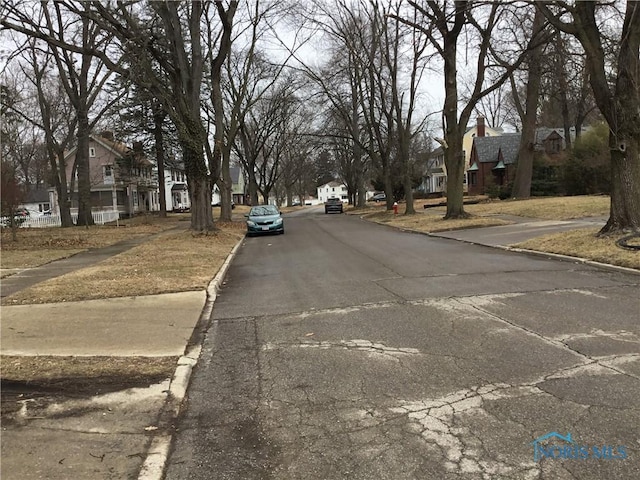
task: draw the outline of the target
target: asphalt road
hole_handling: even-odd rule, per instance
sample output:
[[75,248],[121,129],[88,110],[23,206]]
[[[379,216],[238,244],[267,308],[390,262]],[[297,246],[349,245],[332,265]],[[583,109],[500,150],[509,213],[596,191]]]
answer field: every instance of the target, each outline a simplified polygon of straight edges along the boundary
[[248,238],[230,268],[225,285],[214,307],[212,321],[176,432],[165,479],[209,479],[640,479],[640,277],[406,232],[367,223],[354,216],[327,215],[316,209],[285,216],[286,235]]

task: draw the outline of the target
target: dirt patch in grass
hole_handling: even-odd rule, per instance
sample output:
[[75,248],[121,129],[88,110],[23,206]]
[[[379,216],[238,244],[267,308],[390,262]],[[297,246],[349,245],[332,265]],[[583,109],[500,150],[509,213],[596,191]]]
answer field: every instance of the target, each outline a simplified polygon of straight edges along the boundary
[[633,268],[640,270],[640,251],[634,251],[623,249],[617,246],[615,242],[624,235],[617,235],[597,237],[598,229],[591,228],[574,230],[566,232],[547,235],[526,241],[512,246],[533,250],[579,257],[609,264]]
[[496,215],[503,214],[551,220],[567,220],[579,218],[608,215],[610,207],[610,198],[606,196],[574,196],[572,197],[555,197],[533,198],[525,200],[499,200],[489,201],[474,205],[465,205],[465,211],[477,215]]
[[62,398],[91,396],[136,387],[145,387],[171,378],[176,368],[177,357],[111,357],[4,356],[0,358],[2,365],[2,415],[15,412],[25,400],[48,403],[58,401]]
[[203,290],[217,272],[231,250],[244,234],[243,225],[234,223],[218,225],[220,231],[207,235],[195,235],[189,231],[174,231],[166,232],[151,240],[97,264],[35,285],[3,299],[2,305],[10,305],[72,301],[199,290]]

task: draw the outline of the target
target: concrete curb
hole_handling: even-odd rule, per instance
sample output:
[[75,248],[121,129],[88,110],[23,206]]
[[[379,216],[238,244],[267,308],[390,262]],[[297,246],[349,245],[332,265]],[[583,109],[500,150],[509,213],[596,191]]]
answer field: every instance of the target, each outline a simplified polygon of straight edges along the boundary
[[[178,417],[183,403],[194,367],[196,366],[202,350],[202,335],[196,335],[196,340],[192,339],[187,346],[184,355],[180,357],[170,385],[164,412],[164,422],[170,424]],[[146,456],[138,476],[138,480],[161,480],[163,475],[170,450],[172,436],[168,429],[162,433],[154,436],[150,443]],[[211,315],[217,295],[232,261],[245,239],[243,236],[229,254],[220,269],[207,287],[207,298],[195,329],[202,325],[206,325]]]

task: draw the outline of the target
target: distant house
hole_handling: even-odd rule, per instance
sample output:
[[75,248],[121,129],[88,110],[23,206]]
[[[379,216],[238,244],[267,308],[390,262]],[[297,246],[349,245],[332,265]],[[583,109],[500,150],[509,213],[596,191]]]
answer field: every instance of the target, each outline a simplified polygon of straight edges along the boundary
[[186,174],[183,165],[174,161],[169,165],[165,165],[164,171],[165,199],[166,211],[184,211],[190,209],[190,200],[186,178]]
[[330,198],[340,198],[343,203],[348,203],[348,198],[347,189],[346,185],[337,181],[333,181],[317,187],[317,196],[319,203],[324,203]]
[[[114,210],[125,216],[130,216],[140,212],[153,211],[159,210],[159,198],[157,181],[153,171],[154,164],[144,155],[141,144],[137,142],[131,147],[115,140],[112,132],[106,131],[99,135],[91,135],[89,143],[89,173],[90,177],[92,210],[96,211],[105,210]],[[77,147],[66,153],[65,158],[67,169],[67,180],[69,187],[73,183],[75,191],[71,192],[72,214],[78,209],[77,181],[77,173],[73,169]],[[54,208],[59,213],[57,195],[54,191]]]
[[463,138],[463,151],[465,158],[465,169],[470,166],[471,151],[474,138],[479,137],[493,137],[505,134],[501,128],[493,128],[486,125],[485,117],[479,116],[476,120],[476,124],[468,128],[465,132]]
[[467,172],[469,193],[473,195],[485,194],[488,186],[492,185],[505,186],[514,175],[520,142],[520,133],[512,133],[494,137],[476,137],[473,142],[470,160],[471,164]]
[[[536,129],[534,150],[538,152],[543,152],[548,156],[552,156],[560,153],[567,148],[564,127],[554,128],[542,127]],[[569,130],[570,138],[572,146],[575,143],[576,135],[575,127],[571,127]]]
[[33,185],[28,188],[23,202],[20,206],[26,209],[32,214],[37,214],[45,212],[50,212],[51,208],[53,192],[41,185]]
[[[245,180],[240,167],[236,166],[230,166],[230,173],[232,184],[232,201],[237,205],[244,205],[246,202],[246,187]],[[219,187],[214,185],[212,193],[212,205],[216,205],[220,203],[221,199]]]
[[434,194],[438,195],[446,192],[447,178],[446,169],[444,161],[444,149],[439,147],[430,154],[427,160],[426,168],[422,175],[422,180],[420,185],[418,186],[417,191],[427,194]]

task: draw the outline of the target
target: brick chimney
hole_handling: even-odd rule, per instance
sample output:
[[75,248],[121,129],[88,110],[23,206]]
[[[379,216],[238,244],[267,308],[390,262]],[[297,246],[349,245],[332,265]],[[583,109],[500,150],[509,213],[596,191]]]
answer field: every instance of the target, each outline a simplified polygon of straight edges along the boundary
[[476,136],[479,137],[485,137],[485,121],[484,117],[478,115],[477,120],[477,131]]
[[102,132],[101,132],[100,136],[108,140],[113,141],[114,141],[114,135],[113,131],[106,130]]

